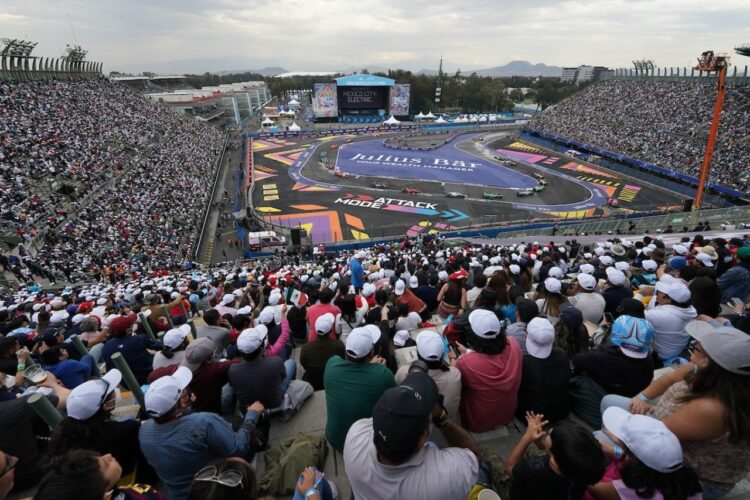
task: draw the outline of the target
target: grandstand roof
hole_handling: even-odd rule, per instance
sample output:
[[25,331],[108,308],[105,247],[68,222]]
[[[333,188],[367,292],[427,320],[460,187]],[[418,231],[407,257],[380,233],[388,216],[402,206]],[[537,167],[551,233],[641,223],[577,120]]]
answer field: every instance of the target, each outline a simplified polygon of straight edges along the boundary
[[162,75],[160,76],[155,76],[151,77],[143,76],[131,76],[115,77],[111,77],[110,80],[115,81],[132,81],[147,80],[151,81],[156,80],[187,79],[186,75]]
[[335,78],[337,86],[392,86],[395,84],[395,80],[370,74],[356,74],[337,78]]

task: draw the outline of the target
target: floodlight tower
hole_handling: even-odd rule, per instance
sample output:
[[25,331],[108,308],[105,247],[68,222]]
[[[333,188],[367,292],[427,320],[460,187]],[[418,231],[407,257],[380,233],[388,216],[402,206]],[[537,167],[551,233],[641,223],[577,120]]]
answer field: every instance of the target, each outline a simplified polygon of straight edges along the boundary
[[726,92],[726,75],[729,64],[729,57],[724,54],[716,54],[712,51],[707,51],[702,53],[698,60],[698,65],[696,69],[709,72],[713,71],[717,73],[717,77],[718,89],[713,118],[706,149],[701,170],[693,209],[698,211],[701,207],[706,183],[708,179],[710,170],[712,156],[718,131],[721,113]]
[[0,53],[4,56],[9,56],[26,58],[30,57],[33,50],[36,46],[38,42],[34,42],[17,39],[2,38],[0,41],[0,46],[2,46]]

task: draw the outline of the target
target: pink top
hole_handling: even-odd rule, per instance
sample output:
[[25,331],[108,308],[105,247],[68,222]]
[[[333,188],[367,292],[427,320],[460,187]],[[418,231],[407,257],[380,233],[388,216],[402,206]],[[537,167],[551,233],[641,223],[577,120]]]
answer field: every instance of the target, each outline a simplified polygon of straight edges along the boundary
[[289,337],[290,331],[289,324],[285,316],[281,323],[281,333],[274,344],[266,349],[264,356],[268,357],[275,356],[279,355],[284,347]]

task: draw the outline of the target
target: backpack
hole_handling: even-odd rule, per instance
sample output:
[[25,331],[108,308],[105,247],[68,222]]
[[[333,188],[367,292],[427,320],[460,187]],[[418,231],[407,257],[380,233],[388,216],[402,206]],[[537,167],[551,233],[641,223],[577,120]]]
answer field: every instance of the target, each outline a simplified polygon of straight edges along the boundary
[[322,433],[314,435],[300,435],[282,442],[279,446],[266,451],[264,455],[265,469],[259,480],[259,492],[264,495],[285,496],[293,495],[301,472],[308,466],[314,466],[322,470],[326,459],[328,448],[326,438]]

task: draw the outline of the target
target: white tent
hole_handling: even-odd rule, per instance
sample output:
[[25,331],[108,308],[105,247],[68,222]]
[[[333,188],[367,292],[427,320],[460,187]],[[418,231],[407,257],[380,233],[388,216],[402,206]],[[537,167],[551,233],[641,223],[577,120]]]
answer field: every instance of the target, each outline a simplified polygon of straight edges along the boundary
[[497,120],[497,116],[496,114],[492,114],[490,115],[489,116],[489,121],[495,121]]
[[400,124],[400,121],[396,119],[392,114],[388,119],[383,122],[384,125],[395,125]]
[[427,115],[424,116],[424,118],[429,120],[430,119],[435,119],[435,116],[430,110]]
[[298,105],[301,103],[294,98],[291,98],[293,99],[288,102],[289,107],[290,106]]
[[421,112],[417,115],[415,115],[415,119],[418,120],[420,120],[424,118],[426,116],[420,111]]
[[472,115],[469,120],[469,121],[474,122],[478,122],[479,120],[477,116],[476,115]]
[[483,115],[479,117],[478,121],[481,122],[487,122],[488,120],[486,115]]
[[296,132],[301,130],[301,127],[294,122],[293,123],[293,124],[289,126],[288,130],[291,131]]
[[262,126],[271,126],[275,125],[275,122],[269,118],[267,116],[261,123]]
[[462,118],[459,116],[457,117],[451,121],[454,123],[462,123]]
[[465,115],[464,117],[460,118],[460,123],[468,123],[469,121],[469,117],[468,119]]
[[440,117],[439,116],[435,122],[437,124],[444,124],[448,122],[441,116]]

